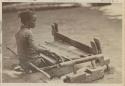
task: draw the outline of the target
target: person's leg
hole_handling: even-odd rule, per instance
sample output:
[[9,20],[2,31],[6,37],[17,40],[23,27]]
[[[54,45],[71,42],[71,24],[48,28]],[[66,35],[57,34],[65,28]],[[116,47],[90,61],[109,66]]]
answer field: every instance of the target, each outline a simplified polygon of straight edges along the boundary
[[25,59],[19,59],[20,63],[19,64],[24,71],[25,73],[29,73],[30,69],[30,65],[29,65],[27,60]]

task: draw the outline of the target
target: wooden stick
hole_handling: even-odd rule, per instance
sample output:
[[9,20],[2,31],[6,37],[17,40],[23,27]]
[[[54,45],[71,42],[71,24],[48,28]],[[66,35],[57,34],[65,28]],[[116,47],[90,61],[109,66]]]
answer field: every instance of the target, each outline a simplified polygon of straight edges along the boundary
[[86,58],[82,58],[70,61],[67,61],[59,64],[62,66],[73,65],[87,62],[98,59],[103,57],[103,55],[102,54],[98,54],[98,55],[87,56]]
[[[85,63],[85,62],[92,61],[93,59],[93,61],[102,57],[104,56],[102,54],[98,54],[98,55],[87,56],[86,58],[82,58],[74,60],[64,62],[60,63],[61,68],[62,67],[67,66],[72,66],[76,64]],[[43,70],[45,70],[57,67],[57,64],[54,65],[41,68]]]
[[52,64],[56,64],[56,60],[53,59],[48,56],[44,55],[45,54],[40,54],[41,57],[48,61]]
[[92,41],[90,42],[92,49],[94,55],[98,54],[98,50],[96,45],[95,42]]
[[12,49],[7,46],[6,45],[6,49],[7,49],[17,57],[19,56],[12,50]]
[[96,44],[98,51],[99,54],[103,53],[102,52],[100,41],[96,38],[94,38],[94,40]]
[[46,72],[42,70],[32,63],[29,63],[30,65],[31,66],[37,70],[38,71],[45,75],[47,78],[51,79],[51,76]]

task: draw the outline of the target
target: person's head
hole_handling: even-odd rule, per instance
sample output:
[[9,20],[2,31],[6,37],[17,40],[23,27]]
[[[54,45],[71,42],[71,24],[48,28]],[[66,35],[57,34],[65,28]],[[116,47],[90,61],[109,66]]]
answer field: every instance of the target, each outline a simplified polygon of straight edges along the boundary
[[30,28],[34,28],[35,26],[36,16],[32,10],[26,10],[21,12],[20,11],[19,16],[21,20],[21,23],[25,26],[29,27]]

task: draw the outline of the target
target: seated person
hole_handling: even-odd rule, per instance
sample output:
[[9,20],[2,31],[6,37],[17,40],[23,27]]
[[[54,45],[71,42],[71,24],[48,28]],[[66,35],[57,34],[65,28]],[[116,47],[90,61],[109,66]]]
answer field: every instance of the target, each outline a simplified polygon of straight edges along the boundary
[[36,46],[34,42],[33,35],[31,29],[35,28],[36,16],[33,11],[29,10],[28,10],[21,12],[19,15],[20,21],[21,19],[21,24],[22,24],[19,31],[16,33],[15,38],[16,36],[17,51],[18,56],[20,64],[20,65],[23,69],[25,72],[29,72],[29,70],[32,70],[32,67],[27,63],[31,62],[35,64],[37,66],[43,66],[45,65],[44,62],[42,62],[41,58],[38,57],[40,57],[40,53],[41,53],[47,50],[45,50],[40,47]]

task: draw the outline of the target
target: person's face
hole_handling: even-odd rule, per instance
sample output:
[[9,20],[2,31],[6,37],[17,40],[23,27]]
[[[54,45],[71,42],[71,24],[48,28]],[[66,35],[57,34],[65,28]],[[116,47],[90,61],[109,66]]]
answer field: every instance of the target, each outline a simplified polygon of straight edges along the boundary
[[31,19],[30,21],[29,19],[29,26],[30,28],[34,28],[36,25],[36,15],[33,15]]

